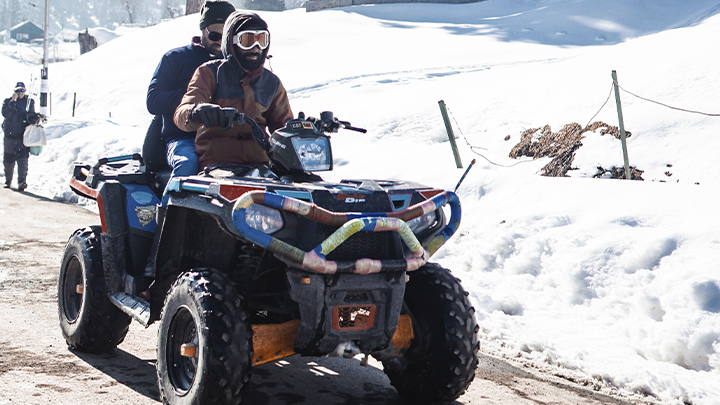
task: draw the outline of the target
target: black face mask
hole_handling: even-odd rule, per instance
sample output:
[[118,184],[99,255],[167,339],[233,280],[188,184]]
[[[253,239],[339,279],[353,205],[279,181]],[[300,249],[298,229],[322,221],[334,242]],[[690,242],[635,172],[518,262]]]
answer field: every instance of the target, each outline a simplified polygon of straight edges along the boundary
[[260,55],[260,57],[256,60],[250,60],[242,53],[240,51],[237,47],[235,47],[236,55],[240,63],[243,68],[249,71],[255,70],[263,65],[267,57],[267,49],[263,50]]

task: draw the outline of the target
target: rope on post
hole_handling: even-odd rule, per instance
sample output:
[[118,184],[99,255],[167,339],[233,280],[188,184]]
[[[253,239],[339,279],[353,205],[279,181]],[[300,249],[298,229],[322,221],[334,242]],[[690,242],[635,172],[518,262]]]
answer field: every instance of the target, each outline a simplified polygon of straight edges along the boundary
[[668,108],[680,111],[708,116],[715,117],[720,117],[720,114],[714,114],[697,111],[685,109],[668,105],[657,101],[640,96],[631,92],[627,90],[621,86],[620,87],[616,80],[615,83],[620,89],[629,94],[633,96],[642,100],[657,104]]

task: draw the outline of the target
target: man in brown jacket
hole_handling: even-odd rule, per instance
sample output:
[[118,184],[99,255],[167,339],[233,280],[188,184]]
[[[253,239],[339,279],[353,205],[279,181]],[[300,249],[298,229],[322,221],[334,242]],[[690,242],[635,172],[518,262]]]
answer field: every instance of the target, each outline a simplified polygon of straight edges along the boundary
[[201,171],[211,165],[221,163],[256,164],[268,162],[268,157],[253,138],[249,124],[232,123],[223,109],[233,108],[251,118],[271,133],[293,118],[286,90],[277,76],[263,67],[270,46],[270,36],[266,22],[257,15],[237,11],[228,17],[223,30],[222,49],[224,58],[207,62],[199,67],[188,85],[188,89],[174,115],[174,122],[183,131],[197,131],[195,142]]

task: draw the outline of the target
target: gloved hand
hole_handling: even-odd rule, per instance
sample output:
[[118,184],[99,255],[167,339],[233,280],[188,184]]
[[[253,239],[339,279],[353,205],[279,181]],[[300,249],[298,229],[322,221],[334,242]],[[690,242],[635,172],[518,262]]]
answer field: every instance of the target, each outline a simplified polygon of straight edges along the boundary
[[200,121],[206,127],[220,127],[224,130],[227,130],[231,128],[233,123],[233,118],[237,111],[235,108],[223,108],[214,104],[203,103],[194,106],[190,113],[189,118],[196,121]]

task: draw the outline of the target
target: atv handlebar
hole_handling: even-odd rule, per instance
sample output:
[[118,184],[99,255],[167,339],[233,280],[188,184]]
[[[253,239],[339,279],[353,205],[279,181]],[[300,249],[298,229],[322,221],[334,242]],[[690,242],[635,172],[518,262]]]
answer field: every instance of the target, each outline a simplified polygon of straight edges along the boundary
[[[254,120],[233,108],[222,108],[227,124],[222,128],[225,130],[230,129],[235,121],[240,124],[248,123],[251,128],[253,137],[258,144],[267,152],[270,148],[270,143],[267,135]],[[319,131],[329,133],[335,133],[341,128],[362,133],[367,133],[366,129],[352,126],[350,122],[345,121],[341,121],[334,117],[333,113],[329,111],[321,112],[321,119],[308,117],[307,121],[311,122]],[[298,115],[298,119],[305,119],[305,114],[301,111]]]
[[[363,133],[367,133],[367,130],[362,128],[352,126],[350,122],[338,120],[331,111],[325,111],[320,113],[320,119],[309,117],[307,120],[313,123],[319,131],[330,133],[337,133],[339,128],[341,128]],[[300,119],[304,119],[304,113],[300,112],[299,117]]]

